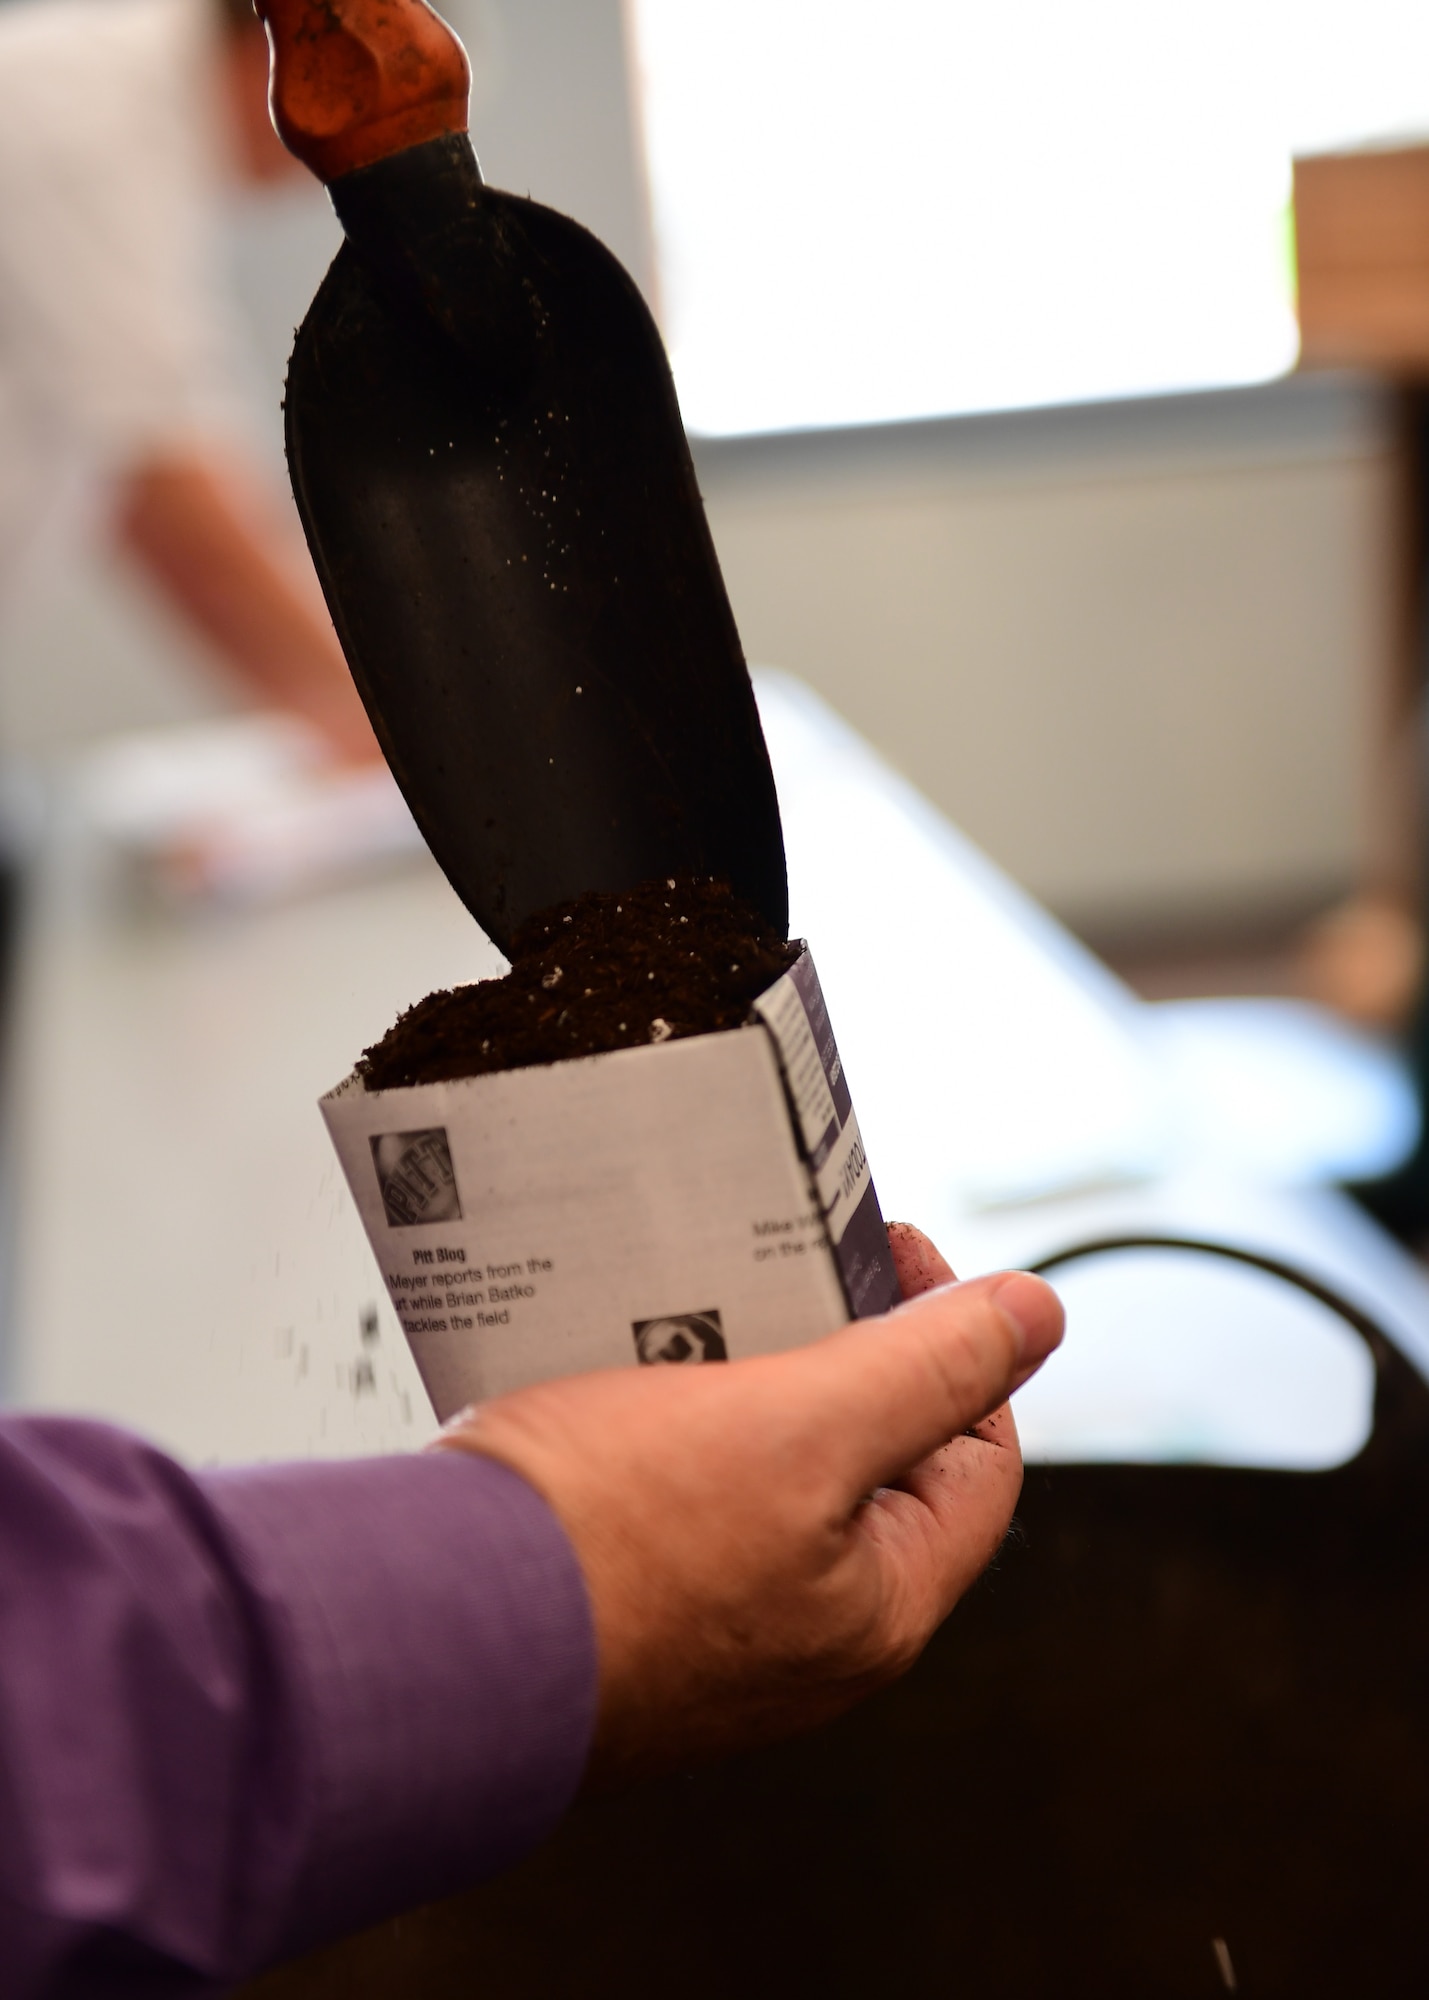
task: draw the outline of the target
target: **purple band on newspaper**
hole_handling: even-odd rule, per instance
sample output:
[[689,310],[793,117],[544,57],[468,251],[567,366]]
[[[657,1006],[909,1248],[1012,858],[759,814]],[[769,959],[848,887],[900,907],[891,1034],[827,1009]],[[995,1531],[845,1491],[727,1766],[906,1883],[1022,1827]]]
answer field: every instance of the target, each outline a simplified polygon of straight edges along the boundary
[[808,1163],[852,1318],[880,1315],[899,1301],[900,1292],[879,1204],[869,1171],[848,1086],[812,957],[805,949],[790,971],[756,1003],[756,1011],[774,1041],[801,1148]]

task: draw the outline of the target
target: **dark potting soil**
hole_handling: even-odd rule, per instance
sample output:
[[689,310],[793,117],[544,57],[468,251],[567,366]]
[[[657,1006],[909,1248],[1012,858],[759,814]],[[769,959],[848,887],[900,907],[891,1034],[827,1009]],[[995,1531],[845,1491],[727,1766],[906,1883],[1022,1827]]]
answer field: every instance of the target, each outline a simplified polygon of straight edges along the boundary
[[514,938],[511,971],[504,977],[431,994],[406,1011],[382,1039],[365,1051],[356,1068],[369,1089],[378,1090],[523,1067],[738,1027],[746,1021],[753,1001],[792,964],[799,953],[719,879],[684,876],[657,879],[620,893],[593,892],[533,917]]

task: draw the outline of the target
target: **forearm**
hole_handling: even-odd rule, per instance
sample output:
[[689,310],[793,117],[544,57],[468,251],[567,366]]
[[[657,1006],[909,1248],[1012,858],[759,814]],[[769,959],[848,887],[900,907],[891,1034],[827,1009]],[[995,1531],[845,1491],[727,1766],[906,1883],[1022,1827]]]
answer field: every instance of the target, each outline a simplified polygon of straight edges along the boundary
[[498,1467],[455,1479],[443,1456],[266,1468],[197,1478],[125,1435],[87,1424],[10,1420],[0,1433],[0,1825],[0,1950],[8,1993],[106,1994],[141,1965],[177,1992],[230,1981],[281,1955],[459,1887],[515,1858],[551,1827],[580,1778],[594,1709],[595,1658],[583,1584],[567,1539],[531,1488]]
[[119,486],[114,523],[120,544],[213,646],[255,699],[296,713],[314,725],[344,761],[364,761],[377,756],[377,747],[313,581],[301,574],[291,542],[237,472],[216,458],[198,451],[154,456],[132,469]]

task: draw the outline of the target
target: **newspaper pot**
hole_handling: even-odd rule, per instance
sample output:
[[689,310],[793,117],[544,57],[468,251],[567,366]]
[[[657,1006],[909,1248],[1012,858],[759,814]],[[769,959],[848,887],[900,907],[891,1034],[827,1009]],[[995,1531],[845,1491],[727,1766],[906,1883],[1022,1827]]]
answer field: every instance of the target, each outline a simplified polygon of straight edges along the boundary
[[791,969],[762,994],[745,1028],[454,1081],[370,1091],[354,1076],[323,1099],[321,1108],[404,1330],[439,1418],[471,1401],[560,1374],[621,1365],[701,1362],[775,1351],[809,1341],[849,1320],[885,1311],[898,1295],[885,1229],[812,957],[805,948]]

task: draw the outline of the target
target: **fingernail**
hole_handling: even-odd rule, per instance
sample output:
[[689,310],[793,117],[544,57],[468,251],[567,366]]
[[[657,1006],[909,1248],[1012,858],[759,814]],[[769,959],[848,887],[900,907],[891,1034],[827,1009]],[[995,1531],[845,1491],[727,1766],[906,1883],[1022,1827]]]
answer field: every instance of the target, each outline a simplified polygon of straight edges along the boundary
[[991,1298],[1014,1327],[1020,1362],[1029,1369],[1041,1363],[1059,1344],[1064,1330],[1064,1312],[1060,1299],[1049,1285],[1031,1274],[1018,1272],[1003,1276],[992,1288]]
[[470,1424],[477,1414],[479,1405],[475,1403],[469,1403],[443,1422],[438,1432],[425,1448],[430,1449],[438,1448],[455,1433]]

